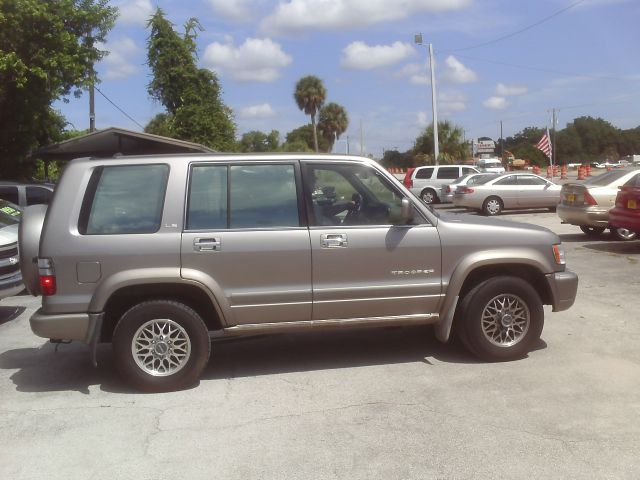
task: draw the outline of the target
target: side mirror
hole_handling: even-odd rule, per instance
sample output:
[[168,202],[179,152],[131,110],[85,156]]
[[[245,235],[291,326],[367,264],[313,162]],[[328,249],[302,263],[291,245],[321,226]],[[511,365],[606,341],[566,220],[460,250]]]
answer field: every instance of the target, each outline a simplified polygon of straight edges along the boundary
[[413,206],[409,199],[408,200],[406,197],[401,199],[401,215],[403,223],[407,224],[411,223],[413,219],[414,211]]

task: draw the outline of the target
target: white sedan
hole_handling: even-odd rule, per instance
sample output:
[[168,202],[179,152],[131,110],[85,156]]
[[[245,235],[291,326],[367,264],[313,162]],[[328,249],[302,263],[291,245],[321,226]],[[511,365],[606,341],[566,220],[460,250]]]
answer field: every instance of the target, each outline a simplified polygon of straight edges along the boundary
[[559,203],[561,186],[553,183],[537,175],[532,174],[511,172],[497,176],[493,176],[472,186],[466,186],[458,188],[453,197],[454,206],[479,210],[490,216],[498,215],[505,209],[548,208],[554,210]]

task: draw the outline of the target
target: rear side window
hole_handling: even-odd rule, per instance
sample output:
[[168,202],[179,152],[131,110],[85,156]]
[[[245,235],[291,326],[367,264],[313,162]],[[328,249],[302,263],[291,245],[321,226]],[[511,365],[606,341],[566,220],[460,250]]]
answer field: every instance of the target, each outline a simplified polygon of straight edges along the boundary
[[416,179],[430,179],[433,173],[433,169],[434,168],[430,167],[428,168],[421,168],[417,169],[415,176]]
[[536,185],[540,186],[543,185],[547,185],[547,182],[543,179],[538,177],[532,176],[528,176],[524,175],[526,176],[521,176],[517,177],[517,181],[519,185]]
[[477,173],[476,170],[473,169],[468,167],[463,167],[462,171],[464,176],[465,175],[470,174]]
[[18,205],[19,203],[18,189],[14,186],[0,186],[0,199],[3,199]]
[[456,179],[460,176],[460,172],[459,167],[439,167],[437,174],[437,179]]
[[294,166],[289,164],[250,165],[210,165],[194,166],[192,170],[186,226],[186,230],[210,230],[252,228],[300,227],[298,199]]
[[26,195],[27,205],[45,204],[49,204],[52,194],[52,192],[46,188],[40,187],[26,186]]
[[495,182],[494,184],[497,185],[516,185],[518,184],[517,177],[514,175],[510,175]]
[[81,234],[89,235],[112,234],[139,234],[156,232],[160,227],[169,168],[167,165],[129,165],[127,166],[107,166],[98,168],[93,174],[88,186],[80,216],[79,229]]
[[640,173],[630,179],[625,183],[625,187],[626,186],[640,187]]

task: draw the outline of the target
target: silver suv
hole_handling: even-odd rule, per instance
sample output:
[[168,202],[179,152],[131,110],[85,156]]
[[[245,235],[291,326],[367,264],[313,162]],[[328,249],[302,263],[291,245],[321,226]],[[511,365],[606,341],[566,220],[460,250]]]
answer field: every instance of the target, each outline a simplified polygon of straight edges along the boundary
[[427,204],[437,203],[441,201],[438,195],[441,191],[442,187],[449,184],[454,180],[464,175],[481,172],[473,167],[465,165],[438,165],[434,166],[421,166],[414,169],[408,182],[410,191],[421,198]]
[[485,360],[507,360],[523,356],[541,336],[544,304],[552,305],[554,311],[567,309],[574,303],[578,277],[566,269],[560,238],[545,228],[492,219],[437,215],[373,161],[358,157],[321,155],[221,155],[191,156],[146,156],[74,160],[66,167],[49,208],[28,206],[19,231],[24,281],[31,294],[42,295],[42,306],[29,320],[35,334],[55,341],[74,340],[89,343],[94,356],[97,342],[112,342],[116,366],[125,379],[139,389],[157,391],[177,389],[195,383],[210,358],[210,337],[246,335],[330,328],[434,324],[437,338],[446,343],[453,328],[471,352]]

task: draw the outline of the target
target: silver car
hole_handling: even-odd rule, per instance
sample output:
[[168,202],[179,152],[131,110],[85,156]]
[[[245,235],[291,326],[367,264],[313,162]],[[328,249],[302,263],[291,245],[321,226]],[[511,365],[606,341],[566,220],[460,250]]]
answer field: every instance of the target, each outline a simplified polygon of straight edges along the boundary
[[482,180],[486,181],[490,177],[494,177],[497,175],[493,173],[474,173],[470,174],[466,174],[458,178],[449,184],[443,186],[440,195],[440,201],[443,203],[451,203],[455,192],[459,187],[476,184]]
[[513,172],[492,177],[480,182],[475,185],[458,188],[455,192],[453,202],[455,206],[478,210],[489,216],[497,215],[506,209],[548,208],[554,210],[559,202],[561,186],[553,183],[537,175],[526,173]]
[[562,222],[578,226],[586,235],[597,236],[603,233],[609,227],[614,237],[620,240],[631,240],[637,237],[635,233],[623,228],[611,228],[609,224],[609,210],[614,207],[615,200],[620,186],[635,178],[640,176],[640,168],[624,168],[610,171],[590,178],[582,183],[566,183],[561,190],[561,201],[557,208],[557,213]]

